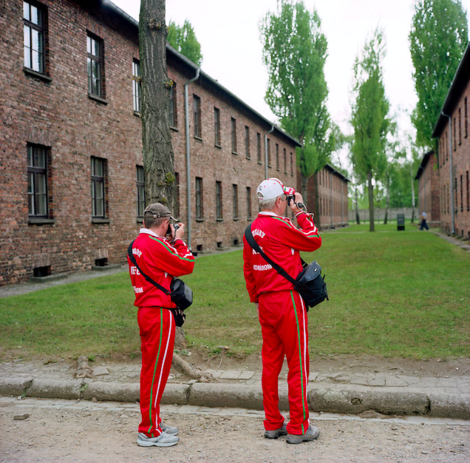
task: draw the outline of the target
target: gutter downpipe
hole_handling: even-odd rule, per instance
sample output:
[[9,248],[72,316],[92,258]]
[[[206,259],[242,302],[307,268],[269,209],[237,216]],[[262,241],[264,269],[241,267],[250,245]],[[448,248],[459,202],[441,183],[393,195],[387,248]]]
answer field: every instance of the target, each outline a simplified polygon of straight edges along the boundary
[[269,178],[268,177],[268,148],[267,135],[273,132],[275,127],[274,128],[274,124],[272,124],[272,127],[270,131],[266,133],[265,134],[265,179]]
[[188,94],[188,86],[199,78],[200,72],[200,68],[197,68],[196,76],[188,81],[184,85],[184,93],[185,115],[186,146],[186,159],[187,181],[187,236],[188,246],[191,250],[191,183],[190,160],[190,146],[189,123]]
[[451,217],[451,232],[454,236],[455,232],[455,227],[454,204],[454,191],[453,170],[452,147],[452,118],[448,115],[441,111],[441,115],[448,118],[449,124],[449,144],[450,166],[450,187]]

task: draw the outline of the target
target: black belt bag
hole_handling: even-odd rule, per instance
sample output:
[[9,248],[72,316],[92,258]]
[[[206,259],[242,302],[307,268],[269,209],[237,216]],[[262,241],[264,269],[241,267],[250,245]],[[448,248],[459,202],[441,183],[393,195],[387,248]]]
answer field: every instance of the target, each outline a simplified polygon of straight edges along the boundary
[[251,229],[251,224],[245,229],[245,238],[252,248],[262,256],[264,260],[270,264],[277,272],[293,284],[294,288],[301,296],[308,307],[314,307],[325,300],[329,300],[325,281],[321,274],[321,266],[315,261],[308,265],[302,260],[304,268],[299,274],[296,279],[292,278],[284,269],[270,259],[262,250],[254,238]]
[[165,288],[156,282],[150,277],[148,276],[140,269],[132,252],[133,241],[128,248],[128,254],[129,258],[144,278],[167,295],[171,295],[171,300],[177,307],[177,309],[171,309],[175,318],[175,325],[181,327],[183,324],[186,318],[183,311],[193,304],[193,292],[183,281],[174,277],[170,285],[170,291]]

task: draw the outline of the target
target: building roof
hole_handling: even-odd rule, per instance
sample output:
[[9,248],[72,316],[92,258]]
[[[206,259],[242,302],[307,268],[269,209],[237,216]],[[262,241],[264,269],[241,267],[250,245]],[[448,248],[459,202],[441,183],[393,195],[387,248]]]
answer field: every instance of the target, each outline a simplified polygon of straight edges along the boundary
[[328,170],[342,178],[344,181],[349,182],[351,181],[342,173],[333,166],[332,165],[327,163],[324,167]]
[[423,172],[432,154],[433,156],[434,152],[435,151],[431,150],[424,155],[417,172],[415,178],[415,179],[419,179]]
[[[223,86],[216,80],[211,77],[201,69],[199,78],[206,80],[210,84],[215,87],[223,94],[233,100],[234,100],[246,110],[266,123],[269,127],[274,126],[275,131],[279,132],[280,135],[285,137],[294,144],[301,148],[302,144],[298,140],[283,130],[278,126],[263,116],[244,102],[238,97]],[[139,23],[133,18],[112,2],[109,0],[100,0],[104,8],[109,8],[119,15],[127,22],[134,26],[138,29]],[[193,69],[195,75],[198,66],[176,50],[167,43],[167,54],[169,53],[181,63]]]
[[433,131],[432,138],[439,137],[448,122],[448,118],[442,115],[442,112],[450,116],[459,100],[462,93],[470,78],[470,42],[458,67],[448,92],[445,101],[438,119]]

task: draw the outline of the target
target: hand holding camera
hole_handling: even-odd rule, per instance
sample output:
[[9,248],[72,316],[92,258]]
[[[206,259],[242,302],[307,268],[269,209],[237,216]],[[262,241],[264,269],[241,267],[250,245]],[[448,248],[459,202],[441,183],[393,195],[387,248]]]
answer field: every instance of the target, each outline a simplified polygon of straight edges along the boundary
[[177,239],[181,239],[184,235],[184,225],[183,223],[179,223],[174,225],[172,224],[169,225],[169,234],[170,234],[172,238],[172,242],[173,242]]

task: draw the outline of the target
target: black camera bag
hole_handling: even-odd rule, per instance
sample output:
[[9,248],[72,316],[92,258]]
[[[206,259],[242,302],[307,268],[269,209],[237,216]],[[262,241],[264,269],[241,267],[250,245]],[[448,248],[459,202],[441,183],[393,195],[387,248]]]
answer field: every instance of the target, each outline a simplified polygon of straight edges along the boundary
[[156,282],[150,277],[148,276],[140,269],[132,252],[133,241],[129,246],[128,253],[129,258],[144,278],[167,295],[171,295],[171,301],[178,306],[176,309],[170,309],[174,316],[176,326],[181,327],[184,323],[186,318],[184,312],[193,302],[193,292],[183,281],[174,277],[170,285],[170,292],[165,288]]
[[245,229],[245,237],[250,246],[263,257],[265,261],[269,263],[277,272],[293,284],[294,288],[301,296],[307,306],[307,312],[309,307],[314,307],[325,300],[329,300],[325,281],[321,274],[321,267],[315,260],[311,264],[307,264],[302,260],[304,268],[299,274],[296,279],[292,278],[283,268],[271,260],[262,250],[254,238],[251,229],[251,224]]

